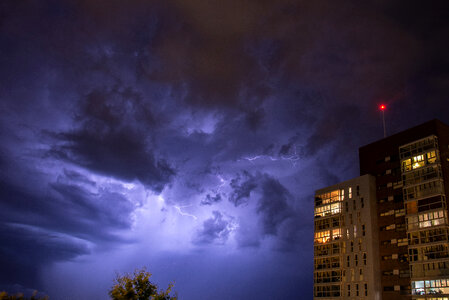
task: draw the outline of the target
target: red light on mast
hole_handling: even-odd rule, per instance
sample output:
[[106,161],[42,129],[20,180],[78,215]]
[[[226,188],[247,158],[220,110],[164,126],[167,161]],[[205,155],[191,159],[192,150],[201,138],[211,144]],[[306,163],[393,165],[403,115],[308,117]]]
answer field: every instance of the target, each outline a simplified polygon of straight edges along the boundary
[[379,106],[380,110],[384,111],[386,109],[386,105],[382,104]]

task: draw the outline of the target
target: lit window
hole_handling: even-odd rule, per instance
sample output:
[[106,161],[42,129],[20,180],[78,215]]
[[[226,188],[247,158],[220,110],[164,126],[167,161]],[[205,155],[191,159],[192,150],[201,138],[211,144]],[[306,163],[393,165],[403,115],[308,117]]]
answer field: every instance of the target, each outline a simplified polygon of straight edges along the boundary
[[341,233],[341,229],[333,229],[332,232],[332,239],[335,240],[340,239],[342,235]]
[[411,159],[406,159],[408,160],[404,160],[402,163],[402,170],[405,171],[410,171],[411,169]]
[[436,159],[436,155],[435,151],[430,151],[432,152],[429,152],[426,154],[428,163],[430,164],[431,163],[435,163]]
[[385,227],[387,228],[384,229],[388,230],[392,230],[396,228],[396,224],[392,224]]
[[332,203],[334,204],[323,205],[325,206],[320,206],[315,208],[315,218],[327,216],[341,213],[341,203]]
[[425,165],[424,156],[425,155],[419,155],[414,157],[413,158],[413,163],[412,168],[415,169],[422,167]]
[[325,230],[327,231],[315,232],[315,243],[327,243],[330,239],[330,232],[329,230]]

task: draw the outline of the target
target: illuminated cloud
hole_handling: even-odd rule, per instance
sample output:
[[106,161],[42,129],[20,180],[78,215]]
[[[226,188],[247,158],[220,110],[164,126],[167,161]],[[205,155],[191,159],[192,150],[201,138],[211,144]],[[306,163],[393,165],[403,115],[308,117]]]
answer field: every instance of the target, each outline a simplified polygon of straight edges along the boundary
[[2,1],[0,77],[0,245],[0,284],[15,284],[49,291],[51,299],[75,294],[81,299],[103,299],[116,270],[127,271],[146,264],[157,281],[175,281],[182,299],[214,298],[218,300],[233,298],[281,299],[311,298],[313,202],[314,190],[357,175],[357,148],[384,136],[378,104],[385,103],[387,132],[393,133],[436,117],[448,124],[447,85],[447,1],[433,1],[431,5],[407,1],[347,2],[337,5],[323,1],[127,1],[29,1]]

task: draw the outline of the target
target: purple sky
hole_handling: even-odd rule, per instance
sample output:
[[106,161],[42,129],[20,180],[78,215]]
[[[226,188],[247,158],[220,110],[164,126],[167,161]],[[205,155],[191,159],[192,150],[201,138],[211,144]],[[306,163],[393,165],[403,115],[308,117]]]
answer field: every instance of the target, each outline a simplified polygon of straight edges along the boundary
[[311,299],[313,282],[313,191],[358,175],[358,147],[383,137],[382,121],[377,105],[384,101],[388,106],[386,114],[387,133],[394,133],[436,117],[449,124],[449,1],[437,1],[273,1],[91,1],[11,1],[0,2],[0,288],[38,289],[54,299],[105,299],[115,274],[146,266],[162,289],[172,280],[181,299]]

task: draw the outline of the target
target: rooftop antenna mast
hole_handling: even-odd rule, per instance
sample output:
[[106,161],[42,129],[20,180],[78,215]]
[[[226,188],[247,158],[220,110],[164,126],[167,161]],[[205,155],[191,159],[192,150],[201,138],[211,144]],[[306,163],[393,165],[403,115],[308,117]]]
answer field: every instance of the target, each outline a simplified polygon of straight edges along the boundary
[[383,128],[384,134],[384,138],[386,138],[386,131],[385,120],[384,111],[385,113],[386,106],[385,104],[381,104],[379,107],[380,111],[381,109],[382,114]]

